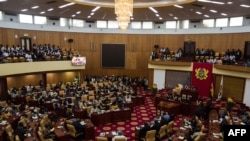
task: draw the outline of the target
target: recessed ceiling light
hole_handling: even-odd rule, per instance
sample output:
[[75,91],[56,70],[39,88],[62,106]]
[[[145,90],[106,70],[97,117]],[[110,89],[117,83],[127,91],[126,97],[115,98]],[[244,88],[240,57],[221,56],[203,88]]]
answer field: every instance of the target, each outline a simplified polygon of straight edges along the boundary
[[228,1],[227,4],[233,4],[233,2],[232,1]]
[[72,17],[75,17],[77,15],[73,14]]
[[158,13],[158,11],[152,7],[149,7],[149,9],[155,13]]
[[218,4],[222,5],[226,3],[217,1],[207,0],[196,0],[199,2],[204,2],[209,3]]
[[162,20],[162,17],[159,17],[159,20]]
[[4,2],[8,0],[0,0],[0,2]]
[[250,5],[243,4],[239,5],[242,7],[249,8],[250,6]]
[[177,18],[179,17],[174,17],[175,20],[179,19]]
[[20,11],[24,12],[29,10],[28,9],[23,9]]
[[81,12],[82,11],[78,11],[77,13],[76,11],[76,14],[80,14]]
[[225,13],[221,13],[221,15],[226,16],[228,15]]
[[46,11],[53,11],[55,9],[51,8]]
[[201,14],[203,14],[201,12],[197,11],[196,13],[200,15]]
[[210,12],[214,13],[218,13],[217,12],[216,10],[210,10]]
[[40,7],[39,6],[33,6],[32,9],[36,9]]
[[91,16],[95,14],[93,12],[89,14],[91,15]]
[[91,18],[91,16],[86,17],[89,18]]
[[158,17],[159,17],[159,14],[154,14]]
[[204,17],[208,17],[207,18],[211,16],[207,15],[204,15]]
[[72,2],[73,3],[69,3],[64,5],[59,6],[59,8],[63,8],[76,4]]
[[178,8],[183,8],[183,6],[177,5],[173,5]]
[[96,7],[92,10],[90,11],[94,12],[97,11],[100,7],[101,6],[98,6]]
[[47,12],[43,11],[41,12],[39,13],[42,14],[46,13]]

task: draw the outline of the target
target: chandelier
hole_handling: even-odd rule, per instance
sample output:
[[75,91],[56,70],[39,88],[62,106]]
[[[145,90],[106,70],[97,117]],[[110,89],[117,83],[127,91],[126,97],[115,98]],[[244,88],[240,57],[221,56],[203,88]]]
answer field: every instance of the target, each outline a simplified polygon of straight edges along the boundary
[[130,16],[132,16],[133,12],[133,0],[115,0],[115,13],[117,17],[116,18],[119,26],[122,31],[125,31],[127,28],[130,22]]

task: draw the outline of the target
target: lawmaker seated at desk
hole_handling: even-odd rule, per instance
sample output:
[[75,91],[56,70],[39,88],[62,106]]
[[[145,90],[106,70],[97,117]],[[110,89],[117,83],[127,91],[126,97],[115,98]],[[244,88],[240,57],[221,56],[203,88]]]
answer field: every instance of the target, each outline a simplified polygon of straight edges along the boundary
[[107,105],[111,104],[111,101],[108,97],[107,95],[104,100],[101,102],[105,105]]
[[124,139],[122,140],[127,141],[127,137],[122,134],[122,131],[118,131],[117,134],[118,135],[115,135],[112,139],[112,141],[115,141],[119,139],[120,140]]
[[112,111],[114,111],[119,109],[118,103],[119,102],[115,101],[111,104],[110,109]]
[[89,113],[89,117],[91,117],[91,115],[95,113],[99,113],[101,110],[95,105],[94,104]]
[[131,95],[129,94],[128,93],[125,97],[125,102],[127,103],[131,103],[132,101]]

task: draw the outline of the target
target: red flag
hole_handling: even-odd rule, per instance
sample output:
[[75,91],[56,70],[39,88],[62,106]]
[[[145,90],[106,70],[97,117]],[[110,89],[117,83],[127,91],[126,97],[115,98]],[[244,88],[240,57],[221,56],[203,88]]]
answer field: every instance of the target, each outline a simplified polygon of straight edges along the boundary
[[192,86],[193,86],[197,87],[200,96],[209,97],[211,94],[211,90],[212,78],[212,71],[213,65],[209,63],[202,63],[194,62],[193,64],[192,81]]

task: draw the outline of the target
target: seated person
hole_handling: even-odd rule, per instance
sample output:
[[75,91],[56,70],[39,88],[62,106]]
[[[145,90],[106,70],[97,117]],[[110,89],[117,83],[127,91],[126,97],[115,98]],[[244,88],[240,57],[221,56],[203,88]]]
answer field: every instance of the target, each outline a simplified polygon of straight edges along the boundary
[[51,138],[55,141],[57,140],[56,133],[55,135],[54,129],[51,125],[51,128],[50,125],[45,124],[44,128],[43,126],[42,128],[42,132],[44,136],[45,139]]
[[128,93],[125,97],[125,102],[127,103],[131,103],[132,101],[130,93],[129,95]]
[[139,141],[142,141],[142,138],[145,138],[147,131],[151,130],[151,128],[148,122],[145,122],[143,127],[139,130]]
[[151,130],[156,130],[156,133],[158,133],[161,127],[161,125],[159,121],[157,120],[155,120],[151,126]]
[[90,118],[93,113],[97,113],[101,110],[95,105],[94,104],[93,108],[91,108],[89,115]]
[[116,137],[115,135],[112,139],[112,141],[115,141],[115,139],[125,139],[125,141],[127,141],[127,137],[123,135],[121,131],[118,131]]
[[104,100],[101,102],[106,105],[111,103],[111,100],[106,96]]
[[24,140],[24,136],[26,133],[27,129],[24,128],[26,127],[24,127],[22,122],[19,122],[17,127],[14,131],[14,134],[18,136],[20,139],[22,141]]
[[75,128],[77,133],[83,132],[84,134],[85,129],[85,125],[82,125],[80,121],[81,120],[74,120],[76,121],[72,121],[74,122],[72,123]]
[[115,110],[119,109],[118,103],[115,101],[111,104],[110,110]]

